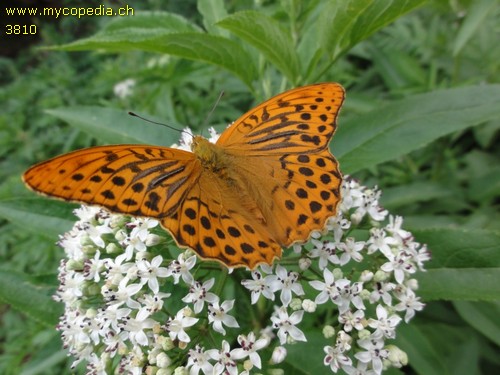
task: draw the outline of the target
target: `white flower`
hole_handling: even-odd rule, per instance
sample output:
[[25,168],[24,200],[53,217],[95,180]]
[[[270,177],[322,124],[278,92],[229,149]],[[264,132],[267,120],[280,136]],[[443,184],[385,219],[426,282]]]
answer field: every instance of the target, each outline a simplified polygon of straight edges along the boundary
[[146,252],[147,248],[146,244],[140,238],[136,236],[132,237],[128,235],[121,243],[125,248],[124,253],[117,256],[117,259],[121,261],[121,257],[128,261],[134,257],[134,252]]
[[216,349],[211,349],[206,351],[198,345],[193,349],[190,349],[188,353],[188,360],[186,368],[190,369],[189,372],[190,375],[198,375],[200,370],[206,375],[211,375],[213,371],[213,365],[209,362],[211,358],[212,359],[218,358],[218,354]]
[[251,303],[256,304],[261,294],[266,298],[274,301],[275,296],[271,288],[272,283],[274,278],[271,276],[262,277],[262,274],[256,270],[251,273],[253,280],[247,280],[249,279],[242,280],[241,284],[246,288],[251,291]]
[[355,241],[353,237],[348,237],[345,241],[338,244],[338,248],[342,253],[339,260],[339,264],[342,266],[348,263],[352,259],[357,262],[359,262],[364,258],[359,252],[364,249],[365,242],[361,241]]
[[232,375],[238,375],[238,369],[234,358],[233,357],[233,353],[230,349],[229,343],[227,341],[223,340],[221,349],[215,359],[217,362],[213,370],[213,374],[216,375],[223,374],[221,373]]
[[122,263],[126,259],[122,258],[110,259],[112,258],[106,258],[103,262],[106,269],[106,281],[111,283],[113,285],[119,285],[119,284],[128,272],[130,268],[135,267],[135,264],[130,262],[128,263]]
[[[351,224],[348,220],[343,217],[343,213],[340,212],[335,216],[328,219],[326,227],[328,231],[333,232],[335,242],[337,243],[341,241],[345,231],[346,231],[350,228]],[[345,199],[345,197],[342,198]]]
[[102,210],[100,207],[94,206],[81,205],[80,207],[73,210],[73,213],[79,218],[81,222],[93,222],[100,214],[101,216]]
[[345,332],[350,332],[353,328],[359,331],[364,329],[363,321],[364,319],[364,310],[356,310],[353,314],[353,312],[349,310],[339,315],[339,323],[343,324],[343,328]]
[[406,289],[404,293],[398,293],[397,297],[401,302],[397,304],[394,308],[397,311],[406,311],[404,320],[408,323],[412,319],[415,314],[415,311],[420,311],[424,308],[424,304],[420,302],[420,297],[417,297],[414,292],[410,289]]
[[380,228],[372,228],[370,231],[370,237],[367,242],[368,248],[368,254],[372,254],[377,251],[379,251],[389,258],[389,257],[393,256],[391,246],[397,245],[397,240],[389,236],[386,236],[386,232]]
[[311,243],[315,246],[307,255],[311,258],[319,258],[319,269],[324,271],[329,262],[333,264],[339,264],[339,259],[336,254],[337,251],[336,246],[333,242],[326,241],[322,241],[311,239]]
[[394,314],[388,317],[388,312],[383,306],[379,304],[376,309],[377,319],[369,319],[368,324],[370,327],[375,328],[375,332],[373,333],[373,337],[378,338],[384,337],[392,339],[396,337],[395,332],[397,326],[401,320],[399,316]]
[[309,299],[305,299],[302,303],[301,306],[304,310],[305,311],[309,313],[314,313],[316,310],[317,306],[315,302]]
[[163,306],[163,299],[168,297],[172,294],[168,293],[161,293],[161,292],[154,295],[147,294],[137,299],[142,305],[142,306],[137,313],[137,318],[141,320],[141,317],[146,317],[151,315],[156,312],[161,310]]
[[384,341],[376,339],[365,339],[363,340],[358,340],[357,343],[362,348],[367,350],[365,351],[360,351],[354,355],[357,359],[364,363],[368,364],[371,362],[373,370],[376,374],[381,374],[383,367],[382,361],[388,358],[389,354],[388,349],[383,349]]
[[274,364],[278,364],[284,361],[287,355],[287,349],[282,346],[277,346],[273,351],[271,359],[271,363]]
[[219,297],[213,293],[207,291],[214,285],[215,279],[211,278],[202,284],[196,280],[190,287],[189,292],[186,296],[182,298],[182,301],[186,303],[194,303],[194,312],[197,313],[201,312],[203,308],[205,301],[212,304],[219,301]]
[[135,79],[129,78],[115,84],[113,91],[116,96],[121,99],[123,99],[129,96],[133,93],[133,89],[136,83]]
[[344,331],[339,331],[337,335],[336,342],[336,346],[340,348],[341,350],[345,352],[350,350],[352,346],[352,337]]
[[379,206],[378,201],[381,195],[381,191],[376,187],[373,189],[365,189],[363,193],[361,198],[362,202],[356,209],[353,216],[357,218],[355,221],[359,222],[367,213],[374,221],[382,221],[388,213],[388,211],[383,209]]
[[169,333],[170,338],[173,340],[177,339],[182,342],[188,343],[191,339],[187,334],[184,329],[192,326],[197,323],[199,319],[190,317],[185,315],[184,309],[180,309],[176,314],[175,318],[169,318],[165,325],[165,328]]
[[113,231],[112,230],[107,223],[103,223],[105,224],[95,226],[90,224],[86,224],[85,227],[85,231],[86,233],[95,245],[101,248],[105,248],[105,243],[101,236],[104,234],[112,233]]
[[242,335],[238,335],[238,342],[242,348],[233,349],[233,358],[238,359],[242,359],[248,356],[254,367],[261,368],[261,359],[257,351],[267,346],[268,343],[266,339],[260,339],[256,340],[255,334],[251,331],[248,336]]
[[137,344],[143,346],[147,346],[149,343],[148,337],[144,330],[150,330],[156,322],[149,318],[141,320],[129,316],[123,319],[122,322],[121,327],[126,334],[126,337],[130,340],[132,344]]
[[374,304],[374,303],[378,302],[381,297],[384,303],[389,306],[392,304],[392,296],[391,292],[395,289],[396,284],[389,282],[378,282],[374,284],[374,289],[371,293],[369,299],[370,303]]
[[127,284],[130,280],[126,277],[121,280],[118,286],[118,290],[116,292],[105,285],[102,288],[101,293],[106,301],[111,305],[115,305],[119,306],[125,303],[129,307],[135,309],[140,308],[140,304],[131,297],[137,294],[142,288],[142,284]]
[[209,323],[213,323],[213,329],[223,335],[227,334],[224,328],[223,329],[223,324],[229,327],[238,328],[239,324],[233,316],[227,314],[227,311],[229,311],[233,308],[234,300],[223,301],[219,308],[219,302],[217,301],[212,304],[208,305],[208,317]]
[[291,271],[287,272],[285,268],[280,265],[276,266],[276,274],[274,277],[273,275],[269,276],[271,283],[271,289],[275,292],[281,290],[280,298],[282,303],[285,307],[289,305],[292,299],[292,291],[297,295],[303,295],[304,293],[303,289],[301,285],[298,281],[298,273]]
[[368,369],[369,365],[369,363],[358,362],[356,367],[351,366],[347,366],[343,367],[343,370],[349,375],[377,375],[377,374],[374,370],[370,369]]
[[191,129],[189,127],[185,127],[181,132],[181,137],[179,143],[179,145],[173,145],[174,148],[177,148],[186,151],[191,152],[191,147],[194,136]]
[[99,282],[101,277],[100,273],[103,267],[103,260],[100,259],[101,253],[98,249],[95,254],[93,259],[89,259],[84,262],[84,266],[83,273],[86,280],[92,280],[97,283]]
[[150,233],[149,229],[156,227],[159,223],[157,220],[149,218],[134,218],[126,225],[130,228],[133,228],[130,234],[130,238],[138,237],[142,242],[146,242]]
[[273,328],[278,329],[278,333],[277,334],[281,345],[285,344],[287,340],[287,336],[289,336],[296,341],[307,341],[306,337],[301,330],[296,327],[297,324],[301,322],[303,315],[304,311],[302,310],[296,311],[289,316],[287,311],[286,311],[285,307],[280,307],[271,318],[272,323],[273,321]]
[[171,275],[174,279],[174,283],[177,284],[181,277],[185,283],[189,285],[193,283],[194,279],[190,271],[196,263],[196,256],[194,255],[189,257],[187,260],[185,259],[187,252],[182,252],[178,257],[178,259],[171,262],[168,268],[170,277]]
[[389,215],[389,223],[385,227],[386,231],[391,234],[391,236],[397,240],[399,245],[403,244],[412,238],[411,233],[407,231],[402,229],[403,218],[401,216],[397,216]]
[[412,261],[411,256],[407,253],[405,251],[401,251],[394,256],[391,256],[389,262],[387,262],[380,267],[384,272],[394,272],[394,276],[397,282],[401,284],[404,282],[406,274],[412,274],[416,272],[416,268]]
[[138,275],[141,279],[142,284],[146,284],[146,282],[155,295],[159,292],[159,284],[157,279],[158,277],[163,278],[167,277],[169,274],[168,269],[164,267],[160,267],[163,261],[163,257],[160,255],[158,255],[152,259],[151,262],[145,260],[137,261]]
[[210,135],[210,136],[208,139],[210,143],[216,143],[220,136],[220,135],[213,127],[209,127],[208,131]]
[[[318,304],[323,304],[329,299],[339,307],[339,312],[342,313],[348,310],[350,303],[356,301],[357,307],[363,309],[362,302],[358,295],[354,300],[351,290],[350,280],[344,279],[334,280],[334,276],[332,272],[325,267],[323,274],[324,276],[324,282],[316,280],[309,282],[312,287],[321,292],[316,296],[315,303]],[[357,286],[354,291],[355,293],[359,294],[359,289]],[[359,282],[354,284],[360,284]]]
[[352,361],[342,350],[337,347],[326,346],[323,348],[326,355],[324,361],[324,366],[330,366],[332,372],[337,373],[339,369],[345,367],[343,366],[348,366],[352,365]]

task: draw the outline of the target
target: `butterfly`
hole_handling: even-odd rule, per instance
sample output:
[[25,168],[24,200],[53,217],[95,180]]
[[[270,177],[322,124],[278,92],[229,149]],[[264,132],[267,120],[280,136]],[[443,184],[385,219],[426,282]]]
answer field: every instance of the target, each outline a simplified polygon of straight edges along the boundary
[[134,216],[156,218],[172,236],[180,248],[191,248],[202,258],[218,261],[229,267],[246,267],[253,270],[259,264],[270,264],[282,255],[282,248],[307,241],[312,231],[323,229],[328,218],[335,216],[340,197],[341,174],[336,160],[329,150],[329,143],[336,129],[337,116],[344,99],[344,89],[338,83],[319,83],[293,89],[279,94],[248,111],[225,130],[215,144],[200,136],[194,136],[191,145],[192,152],[160,146],[140,145],[113,145],[92,147],[68,153],[34,165],[24,173],[23,178],[28,187],[41,194],[103,207],[112,212]]

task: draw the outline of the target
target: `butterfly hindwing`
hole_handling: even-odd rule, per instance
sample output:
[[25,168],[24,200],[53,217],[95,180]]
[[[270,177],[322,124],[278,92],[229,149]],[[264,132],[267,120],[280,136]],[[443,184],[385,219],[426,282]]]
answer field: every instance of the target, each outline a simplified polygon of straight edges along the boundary
[[175,214],[161,220],[162,226],[168,229],[176,240],[179,246],[193,249],[200,257],[216,260],[224,264],[234,267],[246,266],[252,269],[260,263],[271,264],[274,258],[281,256],[281,247],[269,232],[269,228],[256,218],[252,200],[242,192],[229,188],[225,182],[208,173],[204,173],[189,192]]

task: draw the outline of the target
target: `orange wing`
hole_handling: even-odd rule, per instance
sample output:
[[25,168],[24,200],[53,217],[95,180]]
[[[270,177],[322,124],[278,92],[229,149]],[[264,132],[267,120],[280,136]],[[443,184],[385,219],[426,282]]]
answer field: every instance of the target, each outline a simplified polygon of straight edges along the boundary
[[189,190],[200,176],[202,166],[192,153],[180,150],[161,147],[133,145],[113,145],[93,147],[72,152],[37,164],[26,171],[23,178],[26,184],[37,192],[66,200],[99,205],[105,207],[113,212],[157,218],[169,216],[177,210]]
[[293,154],[314,153],[326,148],[336,128],[336,119],[344,98],[344,89],[338,83],[319,83],[290,90],[275,96],[259,105],[246,113],[225,130],[217,142],[218,145],[228,150],[242,150],[247,156],[279,154]]
[[281,247],[270,232],[268,227],[257,218],[252,210],[254,203],[250,196],[243,190],[236,189],[210,171],[204,171],[200,178],[186,196],[179,206],[177,213],[161,220],[162,226],[168,228],[180,247],[188,247],[192,249],[202,258],[214,259],[230,267],[248,267],[252,269],[261,263],[272,264],[274,258],[281,258]]
[[336,129],[336,119],[344,98],[344,89],[337,83],[320,83],[291,90],[275,96],[245,114],[223,133],[217,142],[235,161],[243,185],[252,192],[272,236],[281,246],[288,246],[296,242],[307,241],[312,230],[321,230],[329,217],[334,216],[340,197],[340,187],[342,179],[337,162],[329,150],[328,145]]

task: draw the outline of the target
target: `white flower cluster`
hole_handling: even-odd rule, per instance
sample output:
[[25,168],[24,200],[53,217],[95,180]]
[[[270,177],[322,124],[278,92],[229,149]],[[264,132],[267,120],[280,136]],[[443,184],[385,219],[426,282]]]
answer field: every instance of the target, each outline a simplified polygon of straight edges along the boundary
[[[230,272],[212,262],[198,262],[193,252],[171,249],[172,241],[154,219],[125,217],[84,205],[75,211],[79,219],[71,230],[59,240],[68,257],[60,264],[60,285],[55,298],[65,304],[65,311],[58,326],[69,353],[76,358],[74,365],[86,361],[88,374],[128,373],[133,374],[250,374],[264,368],[275,368],[286,359],[288,345],[307,345],[307,335],[315,330],[322,333],[329,344],[324,347],[324,364],[336,373],[341,369],[348,374],[380,374],[385,367],[400,367],[407,363],[406,353],[385,341],[395,338],[397,327],[403,319],[407,322],[424,306],[415,293],[418,286],[412,276],[430,258],[427,249],[415,241],[410,233],[402,229],[402,218],[391,216],[377,204],[381,192],[360,185],[347,177],[342,186],[342,199],[337,216],[330,219],[322,233],[314,233],[309,243],[297,245],[273,266],[261,266],[252,272],[241,269]],[[322,319],[304,319],[308,314]]]

